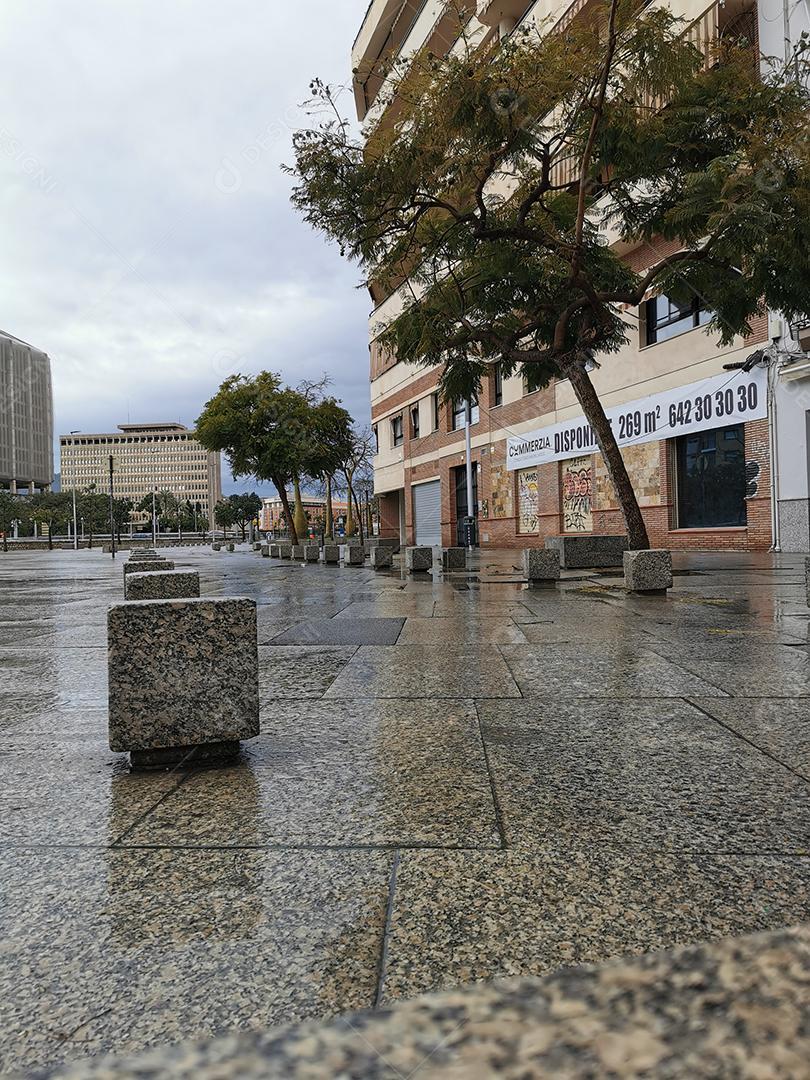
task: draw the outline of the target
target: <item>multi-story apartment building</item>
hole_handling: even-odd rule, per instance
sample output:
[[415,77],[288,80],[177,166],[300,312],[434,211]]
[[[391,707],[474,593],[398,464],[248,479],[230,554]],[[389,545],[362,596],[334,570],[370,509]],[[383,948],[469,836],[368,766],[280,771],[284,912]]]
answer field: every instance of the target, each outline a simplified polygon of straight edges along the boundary
[[11,335],[0,332],[0,485],[13,493],[49,489],[54,480],[53,461],[53,410],[50,360],[46,354]]
[[[260,528],[264,531],[269,532],[279,530],[286,530],[287,526],[282,503],[279,496],[272,496],[262,499],[263,505],[260,517]],[[303,508],[310,526],[318,532],[322,526],[326,515],[326,499],[322,497],[305,495],[302,499]],[[349,507],[345,500],[333,499],[332,506],[335,521],[340,522],[346,515]]]
[[109,491],[109,458],[113,456],[114,490],[117,497],[130,499],[137,504],[153,492],[169,492],[183,503],[200,504],[202,516],[214,527],[213,511],[222,494],[220,454],[206,450],[196,438],[195,432],[178,423],[120,424],[116,433],[96,434],[74,433],[60,436],[61,486],[63,491],[82,491],[94,484],[99,492]]
[[[607,410],[628,433],[625,457],[654,545],[669,548],[810,549],[810,471],[807,434],[810,423],[810,365],[803,365],[801,348],[776,312],[757,321],[753,336],[722,348],[703,329],[708,317],[697,302],[686,310],[658,295],[626,314],[634,328],[622,353],[608,358],[591,376]],[[530,393],[520,377],[503,378],[495,365],[472,412],[473,501],[481,545],[522,546],[554,534],[623,531],[623,523],[602,461],[567,380]],[[380,348],[375,339],[406,303],[404,290],[386,296],[371,282],[371,405],[376,440],[375,491],[379,498],[382,535],[398,535],[404,544],[457,543],[458,524],[468,513],[465,474],[465,402],[441,402],[437,392],[439,371],[403,364]],[[356,109],[368,137],[389,121],[394,108],[381,66],[393,57],[403,61],[425,47],[439,56],[462,46],[457,17],[458,6],[442,0],[372,0],[354,45],[352,60]],[[717,36],[733,34],[769,54],[782,54],[785,34],[797,41],[806,12],[793,4],[791,26],[784,26],[781,0],[721,0],[707,7],[705,0],[668,0],[698,46]],[[574,19],[587,18],[591,0],[473,0],[465,5],[463,40],[494,43],[531,20],[552,34]],[[664,244],[622,252],[629,263],[641,272],[668,252]],[[745,372],[739,368],[755,350],[770,350],[766,361]],[[709,417],[700,403],[720,393],[719,406]]]

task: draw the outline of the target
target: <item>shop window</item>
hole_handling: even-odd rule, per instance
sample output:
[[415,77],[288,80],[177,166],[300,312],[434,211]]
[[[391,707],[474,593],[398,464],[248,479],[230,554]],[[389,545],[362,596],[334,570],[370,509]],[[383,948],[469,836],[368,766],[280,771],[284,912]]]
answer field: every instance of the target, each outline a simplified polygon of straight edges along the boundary
[[678,502],[678,527],[683,528],[717,528],[747,525],[745,441],[743,424],[684,436],[676,440],[676,454]]
[[690,302],[684,305],[662,294],[649,299],[644,305],[644,313],[642,338],[647,345],[655,344],[672,338],[699,326],[707,324],[712,319],[712,313],[702,308],[699,298],[695,296]]
[[417,404],[412,406],[410,412],[411,434],[411,438],[416,439],[420,438],[420,420],[419,405]]
[[402,415],[401,414],[391,419],[392,441],[393,447],[397,447],[403,444],[404,440],[403,421]]

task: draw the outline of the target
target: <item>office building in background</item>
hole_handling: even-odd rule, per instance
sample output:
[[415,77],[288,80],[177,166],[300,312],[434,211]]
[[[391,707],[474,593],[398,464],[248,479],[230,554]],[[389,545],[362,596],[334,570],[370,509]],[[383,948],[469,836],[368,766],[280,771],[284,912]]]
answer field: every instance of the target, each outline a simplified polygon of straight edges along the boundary
[[109,457],[113,456],[114,492],[117,497],[130,499],[137,505],[153,492],[168,492],[182,503],[200,504],[202,517],[212,529],[214,508],[222,496],[220,454],[206,450],[198,441],[194,431],[178,423],[120,424],[117,432],[100,434],[74,433],[60,436],[61,491],[86,491],[92,484],[102,493],[109,491]]
[[12,335],[0,331],[0,487],[15,493],[32,493],[36,490],[49,490],[53,481],[53,409],[50,359],[46,354]]

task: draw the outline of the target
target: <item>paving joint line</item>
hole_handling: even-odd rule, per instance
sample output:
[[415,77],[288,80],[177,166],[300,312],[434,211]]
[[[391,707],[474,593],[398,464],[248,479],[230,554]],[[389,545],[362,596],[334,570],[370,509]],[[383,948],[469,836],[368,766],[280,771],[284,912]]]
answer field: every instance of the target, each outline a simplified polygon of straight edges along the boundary
[[392,922],[398,874],[401,856],[399,847],[394,852],[389,881],[389,886],[377,974],[377,982],[373,1002],[373,1008],[379,1008],[382,1004],[386,979]]

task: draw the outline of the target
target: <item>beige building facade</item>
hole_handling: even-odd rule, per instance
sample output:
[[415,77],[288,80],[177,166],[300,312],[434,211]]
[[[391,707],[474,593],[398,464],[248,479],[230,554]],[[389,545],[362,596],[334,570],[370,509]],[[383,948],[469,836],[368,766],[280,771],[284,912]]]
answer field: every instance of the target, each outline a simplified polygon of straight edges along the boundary
[[121,424],[116,432],[95,434],[75,433],[60,436],[61,486],[63,491],[85,491],[93,484],[102,493],[109,492],[109,458],[113,457],[113,482],[115,496],[132,500],[136,505],[153,492],[169,492],[182,503],[200,504],[200,511],[210,528],[214,527],[213,513],[215,505],[222,497],[220,453],[207,451],[198,441],[194,431],[180,424]]
[[[709,316],[697,304],[689,311],[656,296],[625,314],[632,329],[621,353],[607,358],[591,376],[607,411],[627,433],[625,457],[655,547],[765,550],[778,543],[779,517],[773,457],[772,403],[779,394],[778,363],[744,372],[738,368],[753,352],[790,340],[789,330],[776,314],[760,318],[751,337],[722,346],[704,330]],[[564,380],[530,393],[519,376],[501,378],[495,364],[472,411],[473,507],[480,545],[524,547],[562,533],[618,532],[624,529],[614,492],[569,383]],[[386,296],[371,284],[370,359],[372,421],[376,438],[375,493],[379,497],[382,535],[398,536],[404,544],[455,544],[467,507],[464,403],[442,402],[437,393],[439,370],[402,364],[377,346],[376,339],[407,302],[406,288]],[[393,56],[403,60],[425,48],[438,55],[462,48],[464,41],[494,43],[530,22],[552,33],[589,14],[589,0],[561,3],[556,0],[480,0],[462,5],[463,28],[447,0],[372,0],[353,47],[354,98],[366,137],[372,139],[396,109],[380,70]],[[700,47],[719,35],[738,34],[755,49],[782,10],[775,0],[728,0],[706,6],[705,0],[670,0],[669,6],[686,21],[688,35]],[[642,272],[672,250],[663,242],[620,252],[635,269]],[[810,541],[800,530],[793,550],[806,550]]]

